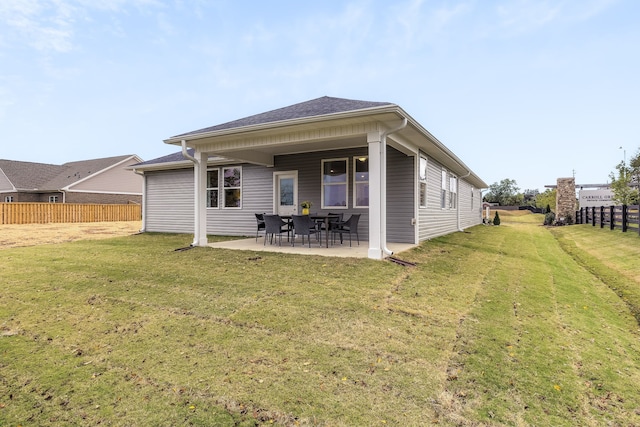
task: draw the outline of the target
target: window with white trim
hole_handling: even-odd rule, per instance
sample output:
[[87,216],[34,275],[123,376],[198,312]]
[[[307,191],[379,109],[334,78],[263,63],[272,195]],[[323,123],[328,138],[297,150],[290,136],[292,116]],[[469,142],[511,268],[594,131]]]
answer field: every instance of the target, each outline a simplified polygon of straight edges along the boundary
[[457,209],[457,178],[458,177],[451,175],[449,179],[449,208],[452,209]]
[[5,196],[4,201],[6,203],[12,203],[14,201],[14,197],[12,196]]
[[354,207],[358,208],[361,207],[369,207],[369,166],[368,157],[363,156],[353,158],[354,168],[353,166],[354,174],[353,184],[354,186]]
[[340,159],[334,159],[322,160],[322,209],[335,208],[347,208],[348,192],[348,158],[342,158]]
[[58,196],[50,196],[48,197],[49,203],[57,203],[58,201]]
[[427,159],[424,155],[420,155],[419,160],[419,201],[420,207],[427,208]]
[[448,186],[447,177],[447,171],[444,169],[442,169],[441,174],[441,208],[444,209],[446,208],[447,190]]
[[223,196],[224,200],[223,205],[224,208],[241,208],[242,206],[241,192],[242,186],[242,169],[239,165],[235,167],[227,167],[223,168],[223,188],[224,186]]
[[207,196],[207,208],[219,208],[219,169],[207,169],[207,182],[206,186]]

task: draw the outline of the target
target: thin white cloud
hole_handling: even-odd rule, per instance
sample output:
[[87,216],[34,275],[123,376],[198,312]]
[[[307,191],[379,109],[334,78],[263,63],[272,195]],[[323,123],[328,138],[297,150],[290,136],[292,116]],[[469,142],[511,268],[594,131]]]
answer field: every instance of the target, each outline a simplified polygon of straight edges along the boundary
[[562,1],[542,0],[520,0],[516,1],[506,1],[497,6],[495,10],[497,17],[498,28],[502,31],[506,31],[508,35],[527,33],[552,24],[588,20],[600,14],[615,4],[619,0],[566,0]]

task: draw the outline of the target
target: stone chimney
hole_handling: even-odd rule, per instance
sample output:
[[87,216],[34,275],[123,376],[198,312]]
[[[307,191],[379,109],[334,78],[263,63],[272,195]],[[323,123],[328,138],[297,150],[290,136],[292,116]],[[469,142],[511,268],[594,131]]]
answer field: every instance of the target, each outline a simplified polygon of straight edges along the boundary
[[576,202],[575,183],[575,178],[558,178],[557,181],[556,208],[556,221],[566,223],[574,223],[575,221]]

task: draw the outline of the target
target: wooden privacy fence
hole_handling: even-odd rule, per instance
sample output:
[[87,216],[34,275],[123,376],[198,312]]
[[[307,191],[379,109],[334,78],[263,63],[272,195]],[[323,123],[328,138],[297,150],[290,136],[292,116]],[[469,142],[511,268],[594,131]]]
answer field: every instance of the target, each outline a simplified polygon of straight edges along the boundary
[[56,203],[13,203],[0,203],[0,224],[58,223],[91,222],[124,221],[136,221],[141,219],[141,205],[133,204],[78,204]]
[[601,229],[606,227],[612,230],[619,229],[624,232],[631,230],[640,234],[640,205],[621,205],[623,206],[594,207],[582,208],[576,212],[576,223],[581,224],[590,224],[595,227],[597,224]]

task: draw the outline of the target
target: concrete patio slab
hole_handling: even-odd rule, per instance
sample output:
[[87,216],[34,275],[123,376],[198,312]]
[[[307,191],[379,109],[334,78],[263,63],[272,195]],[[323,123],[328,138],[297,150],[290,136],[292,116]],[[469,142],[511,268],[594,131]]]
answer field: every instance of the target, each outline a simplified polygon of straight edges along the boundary
[[[211,243],[208,246],[215,248],[252,251],[269,252],[286,253],[304,255],[314,255],[336,257],[368,258],[368,241],[361,241],[359,246],[354,242],[350,248],[348,241],[342,244],[329,245],[328,248],[323,245],[319,245],[316,241],[312,240],[311,247],[306,243],[303,245],[300,241],[296,241],[295,247],[288,242],[284,238],[280,247],[276,244],[271,245],[267,242],[265,246],[263,237],[259,237],[258,241],[254,238],[250,238]],[[395,253],[394,255],[417,246],[413,244],[395,243],[388,243],[388,248]]]

